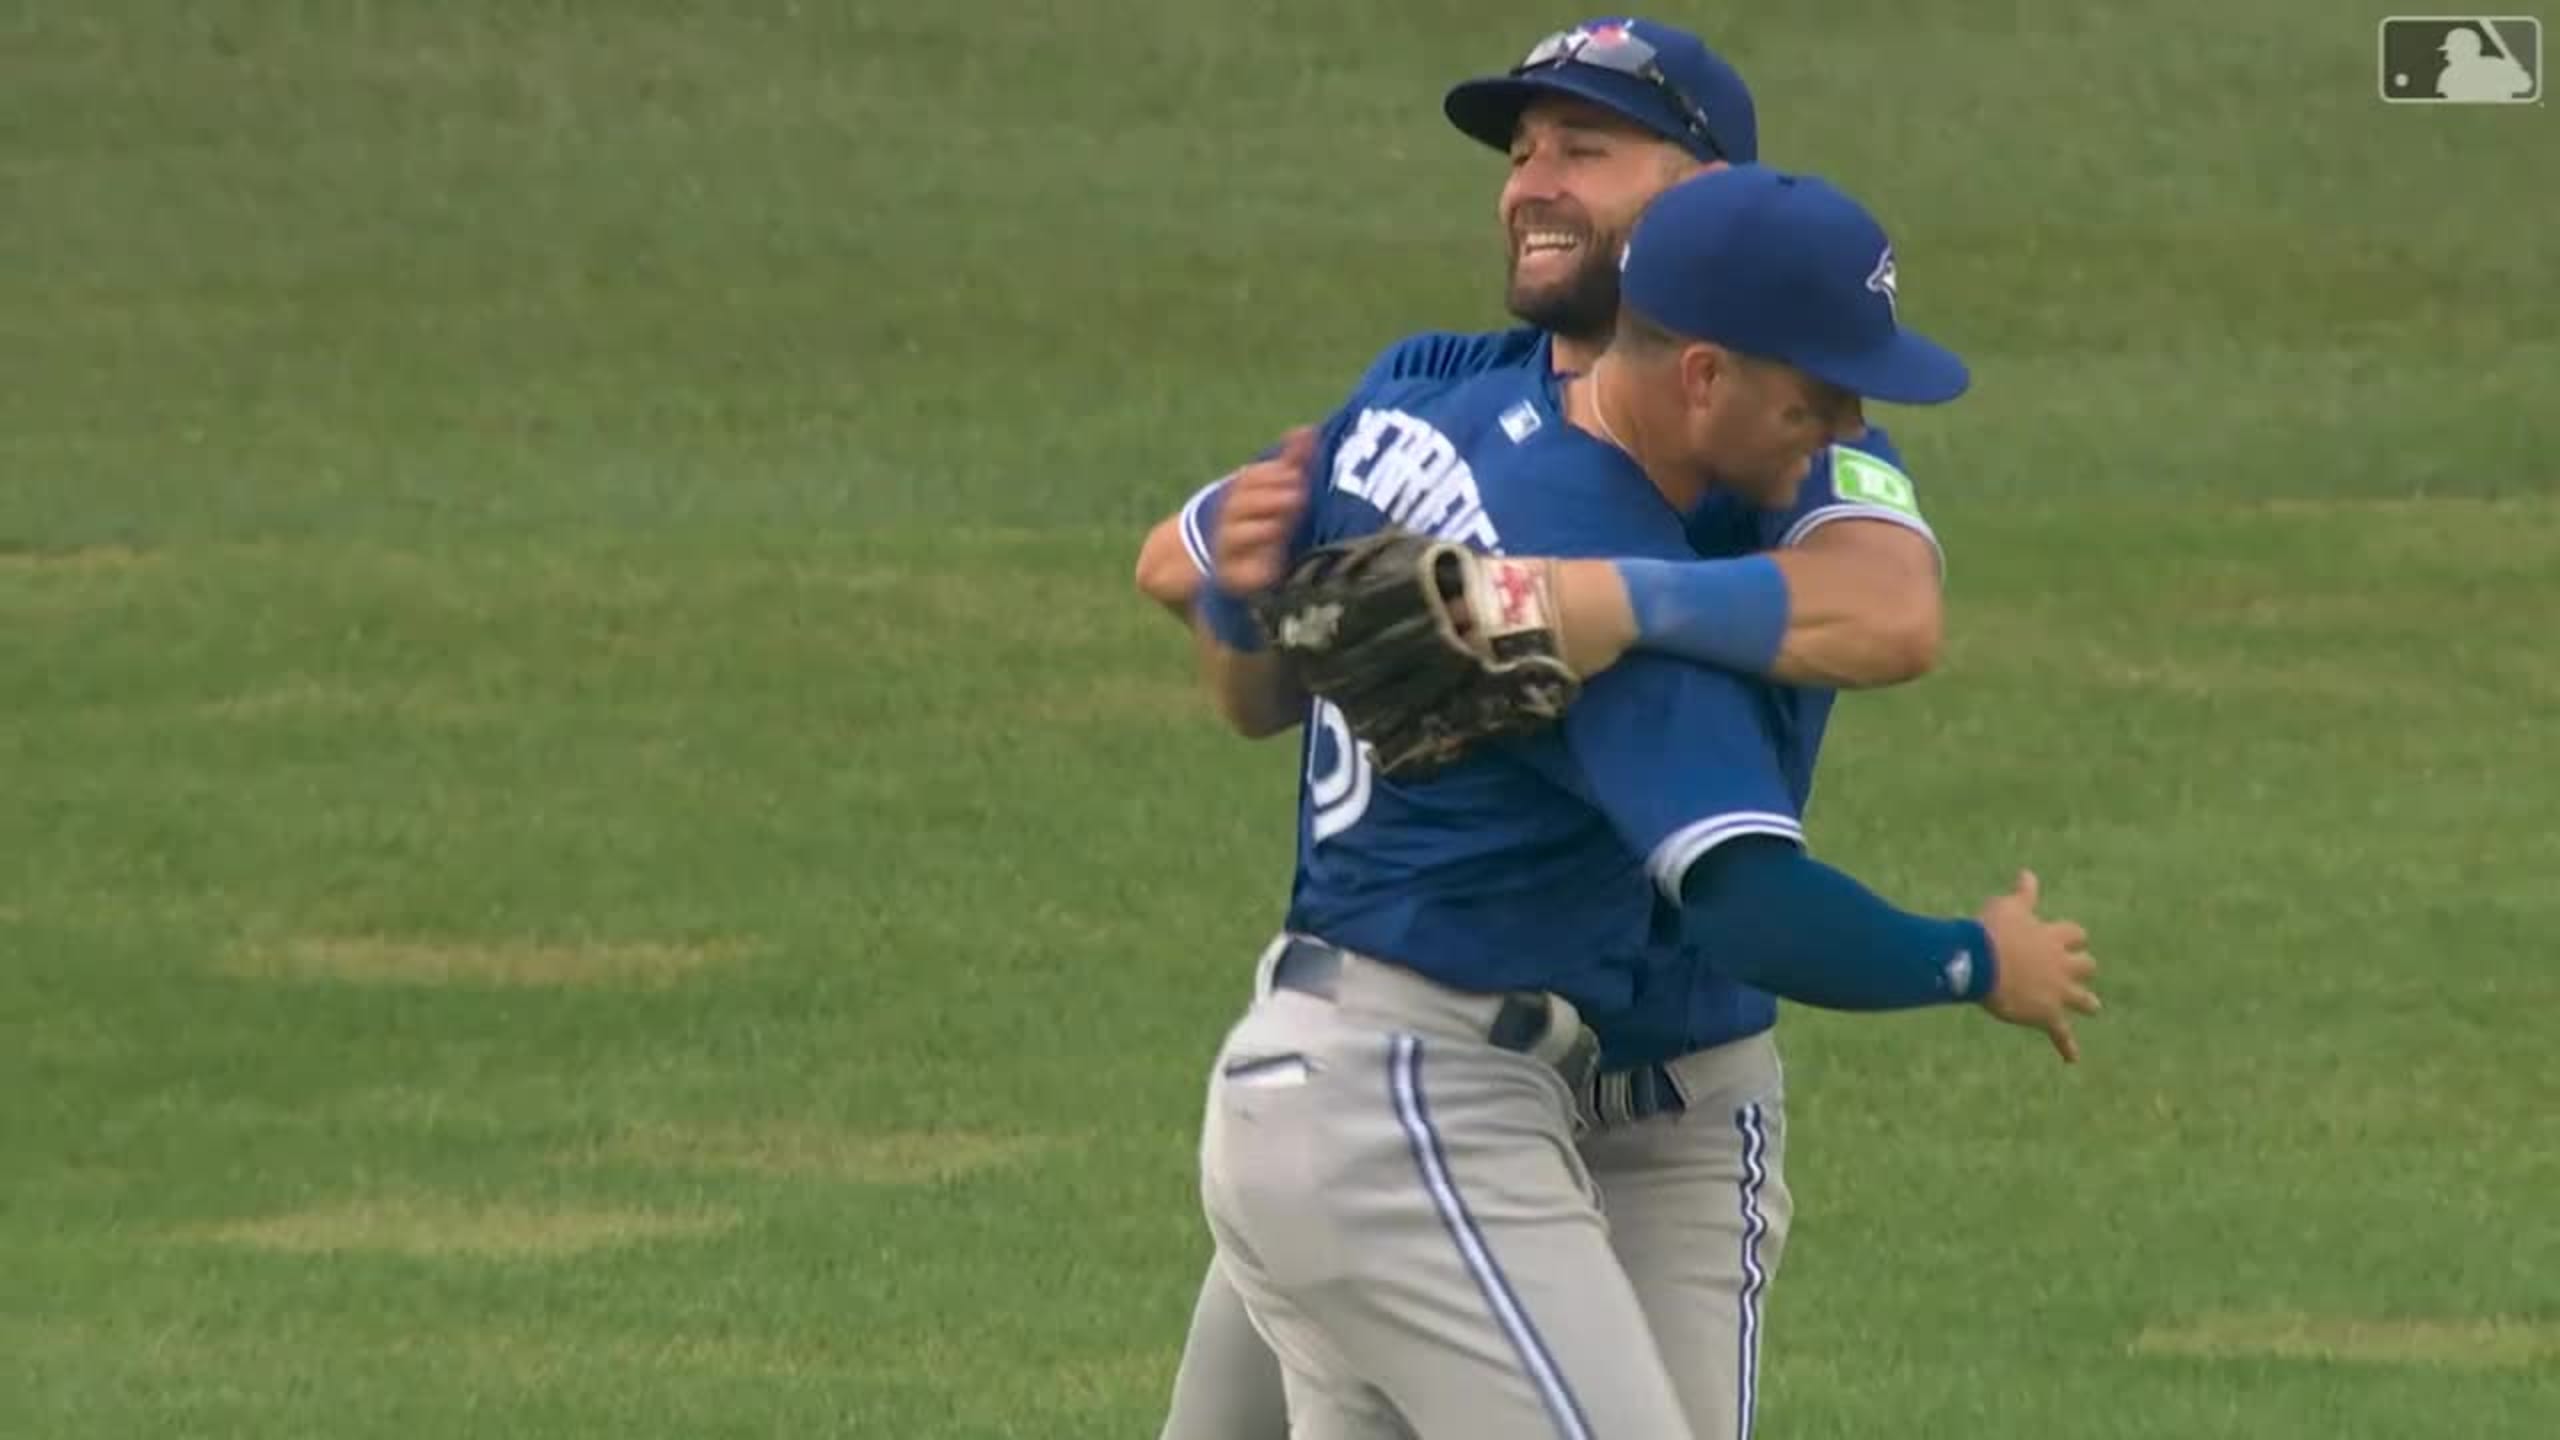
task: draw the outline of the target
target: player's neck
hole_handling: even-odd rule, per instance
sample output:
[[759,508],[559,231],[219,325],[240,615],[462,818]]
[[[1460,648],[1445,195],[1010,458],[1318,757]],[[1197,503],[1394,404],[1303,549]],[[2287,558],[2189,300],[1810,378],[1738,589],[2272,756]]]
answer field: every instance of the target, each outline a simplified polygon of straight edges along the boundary
[[1605,348],[1606,337],[1582,339],[1550,332],[1551,367],[1557,374],[1589,374]]
[[1670,505],[1686,514],[1704,499],[1704,483],[1690,468],[1669,462],[1661,447],[1652,445],[1641,407],[1634,405],[1626,371],[1602,357],[1595,359],[1591,370],[1566,394],[1565,415],[1569,422],[1629,455]]

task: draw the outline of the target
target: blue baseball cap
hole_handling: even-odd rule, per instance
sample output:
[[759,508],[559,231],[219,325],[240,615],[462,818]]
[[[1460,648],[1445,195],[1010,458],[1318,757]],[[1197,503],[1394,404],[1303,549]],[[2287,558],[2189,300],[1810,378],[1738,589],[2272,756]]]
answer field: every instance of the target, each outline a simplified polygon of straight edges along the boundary
[[1822,179],[1751,165],[1709,171],[1676,184],[1653,201],[1639,218],[1621,261],[1621,302],[1666,331],[1783,363],[1854,394],[1891,403],[1921,405],[1949,402],[1969,389],[1969,369],[1953,351],[1899,325],[1895,254],[1883,228],[1856,200]]
[[1560,95],[1587,100],[1683,147],[1700,160],[1745,164],[1757,160],[1756,107],[1741,75],[1694,34],[1652,21],[1629,18],[1591,21],[1546,37],[1506,74],[1469,79],[1453,87],[1444,98],[1444,112],[1458,129],[1492,148],[1508,150],[1522,111],[1541,96]]

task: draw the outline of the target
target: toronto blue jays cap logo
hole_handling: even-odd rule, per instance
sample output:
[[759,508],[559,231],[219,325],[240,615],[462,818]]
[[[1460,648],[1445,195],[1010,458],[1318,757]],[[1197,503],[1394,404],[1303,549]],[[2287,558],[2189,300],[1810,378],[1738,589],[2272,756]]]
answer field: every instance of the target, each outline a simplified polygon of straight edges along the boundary
[[1866,288],[1885,297],[1891,310],[1898,322],[1898,273],[1892,248],[1887,245],[1864,283]]

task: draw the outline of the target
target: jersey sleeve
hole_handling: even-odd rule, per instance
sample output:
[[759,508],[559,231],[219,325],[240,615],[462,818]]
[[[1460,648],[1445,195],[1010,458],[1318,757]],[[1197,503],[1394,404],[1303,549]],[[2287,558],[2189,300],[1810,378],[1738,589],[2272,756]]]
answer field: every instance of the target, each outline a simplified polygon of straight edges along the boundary
[[[1367,396],[1375,387],[1366,382],[1316,430],[1316,446],[1308,466],[1306,506],[1288,551],[1293,560],[1315,544],[1321,531],[1321,512],[1328,492],[1335,454],[1343,443]],[[1234,471],[1195,490],[1178,513],[1178,530],[1189,559],[1203,577],[1214,576],[1214,562],[1210,539],[1215,533],[1218,515]],[[1278,453],[1277,445],[1262,450],[1249,464],[1270,459]]]
[[1796,544],[1826,524],[1851,519],[1882,521],[1912,530],[1927,539],[1944,567],[1943,549],[1921,511],[1916,489],[1902,467],[1902,458],[1883,428],[1874,427],[1856,443],[1839,443],[1821,453],[1800,489],[1794,506],[1760,514],[1762,547],[1774,549]]
[[1219,506],[1223,500],[1230,475],[1201,486],[1180,509],[1177,527],[1187,554],[1198,572],[1205,577],[1211,573],[1212,565],[1208,538],[1214,531]]
[[1801,815],[1779,767],[1777,741],[1761,689],[1719,670],[1664,657],[1633,653],[1591,681],[1561,725],[1573,772],[1569,783],[1602,813],[1632,852],[1644,858],[1648,873],[1667,898],[1676,903],[1689,866],[1722,843],[1747,835],[1770,835],[1802,843]]

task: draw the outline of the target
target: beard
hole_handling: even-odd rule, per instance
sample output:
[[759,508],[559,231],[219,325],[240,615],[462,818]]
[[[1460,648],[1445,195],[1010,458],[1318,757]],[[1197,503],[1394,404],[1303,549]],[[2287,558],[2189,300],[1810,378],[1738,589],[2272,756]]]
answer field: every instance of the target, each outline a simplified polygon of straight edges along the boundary
[[1616,266],[1617,242],[1609,237],[1596,237],[1582,246],[1577,266],[1561,280],[1526,286],[1519,277],[1519,256],[1515,250],[1509,259],[1506,280],[1506,308],[1516,319],[1558,336],[1579,341],[1603,341],[1613,330],[1619,303],[1619,274]]

